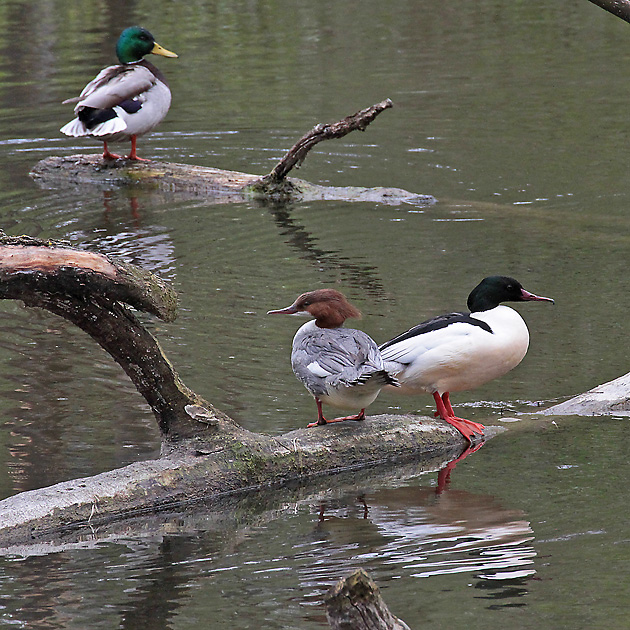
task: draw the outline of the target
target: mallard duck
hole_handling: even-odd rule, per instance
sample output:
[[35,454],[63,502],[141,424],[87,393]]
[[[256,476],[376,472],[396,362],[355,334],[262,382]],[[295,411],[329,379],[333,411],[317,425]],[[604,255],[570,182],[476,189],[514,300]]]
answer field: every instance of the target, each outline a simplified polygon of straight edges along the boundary
[[516,279],[504,276],[492,276],[484,279],[469,295],[467,302],[470,313],[456,312],[435,317],[416,326],[380,346],[384,366],[399,382],[398,393],[406,394],[432,393],[436,404],[437,415],[456,428],[470,441],[476,436],[483,436],[483,425],[455,416],[449,397],[449,392],[473,389],[508,372],[519,364],[527,352],[529,341],[528,329],[521,315],[501,302],[543,301],[553,303],[553,299],[535,295],[525,290]]
[[149,31],[141,27],[133,26],[123,31],[116,45],[116,54],[121,64],[106,67],[84,88],[79,97],[66,100],[64,104],[75,103],[76,118],[60,129],[63,134],[75,137],[88,136],[97,138],[104,143],[103,159],[116,159],[120,157],[108,150],[108,142],[131,140],[131,151],[126,159],[143,160],[136,155],[136,138],[152,130],[163,120],[169,109],[171,101],[171,93],[164,76],[159,69],[142,57],[150,53],[166,57],[177,57],[177,55],[160,46]]
[[[385,370],[376,343],[363,331],[342,327],[346,318],[358,318],[362,315],[340,292],[330,289],[320,289],[300,295],[291,306],[282,309],[269,311],[268,314],[303,314],[315,318],[302,326],[295,335],[292,346],[291,362],[295,375],[313,396],[317,405],[318,421],[306,426],[310,427],[346,420],[362,421],[365,417],[365,408],[373,402],[384,385],[398,386],[396,379]],[[323,415],[322,402],[344,409],[361,409],[357,414],[327,420]]]

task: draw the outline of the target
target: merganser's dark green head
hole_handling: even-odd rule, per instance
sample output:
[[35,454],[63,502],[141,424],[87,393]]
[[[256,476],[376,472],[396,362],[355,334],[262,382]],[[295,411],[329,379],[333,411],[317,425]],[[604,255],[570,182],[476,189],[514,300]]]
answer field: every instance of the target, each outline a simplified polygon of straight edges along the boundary
[[146,29],[138,26],[134,26],[126,29],[122,32],[116,46],[116,53],[120,63],[125,64],[139,61],[147,54],[155,54],[167,57],[177,57],[178,55],[165,49],[155,41],[155,37]]
[[535,295],[525,290],[519,282],[513,278],[505,276],[491,276],[486,278],[470,293],[467,303],[469,310],[474,313],[493,309],[503,302],[510,301],[541,301],[554,302],[551,298],[544,297]]

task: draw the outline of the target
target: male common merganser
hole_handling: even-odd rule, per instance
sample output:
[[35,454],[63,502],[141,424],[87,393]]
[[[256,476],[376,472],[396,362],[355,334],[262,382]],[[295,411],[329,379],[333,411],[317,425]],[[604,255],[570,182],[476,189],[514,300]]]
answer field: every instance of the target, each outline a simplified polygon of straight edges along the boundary
[[[307,427],[348,420],[364,420],[365,408],[371,404],[385,385],[398,386],[396,379],[385,369],[376,343],[363,331],[342,327],[346,318],[360,318],[361,314],[338,290],[320,289],[300,295],[290,307],[277,310],[270,310],[267,314],[304,314],[316,318],[300,327],[293,339],[291,361],[294,374],[314,397],[318,412],[318,420]],[[322,402],[344,409],[360,409],[359,414],[327,420],[323,415]]]
[[525,290],[517,280],[503,276],[492,276],[484,279],[469,295],[467,302],[470,313],[456,312],[442,315],[426,321],[381,345],[380,349],[386,369],[395,375],[400,384],[398,392],[405,394],[416,394],[426,392],[433,394],[437,409],[436,415],[455,427],[470,441],[476,435],[483,435],[484,425],[454,416],[448,392],[473,389],[508,372],[519,364],[527,352],[529,341],[528,328],[518,312],[499,303],[509,301],[545,301],[554,303],[552,299],[535,295]]
[[136,155],[136,138],[154,129],[167,114],[171,101],[171,93],[163,74],[143,57],[150,53],[166,57],[177,57],[177,55],[160,46],[149,31],[141,27],[135,26],[125,29],[121,34],[116,47],[116,51],[120,64],[104,68],[83,90],[79,97],[66,100],[64,104],[77,103],[75,108],[76,118],[60,129],[62,133],[72,137],[91,136],[104,142],[103,159],[115,159],[120,156],[109,152],[107,142],[131,140],[131,151],[126,159],[143,160]]

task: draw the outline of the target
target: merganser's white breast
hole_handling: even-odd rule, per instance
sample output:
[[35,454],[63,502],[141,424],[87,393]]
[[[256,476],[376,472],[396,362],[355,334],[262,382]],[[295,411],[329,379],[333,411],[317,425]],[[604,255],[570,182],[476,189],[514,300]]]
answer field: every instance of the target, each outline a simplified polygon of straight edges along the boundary
[[333,406],[345,409],[363,409],[374,401],[382,387],[393,380],[385,371],[377,345],[369,336],[361,331],[342,327],[332,328],[319,328],[314,321],[309,321],[300,328],[293,339],[291,361],[294,373],[312,395]]
[[381,346],[381,352],[386,369],[394,373],[400,384],[399,393],[417,394],[424,391],[440,393],[472,389],[505,374],[519,364],[527,352],[529,341],[529,334],[526,324],[518,312],[503,304],[489,310],[469,314],[455,313],[429,320]]

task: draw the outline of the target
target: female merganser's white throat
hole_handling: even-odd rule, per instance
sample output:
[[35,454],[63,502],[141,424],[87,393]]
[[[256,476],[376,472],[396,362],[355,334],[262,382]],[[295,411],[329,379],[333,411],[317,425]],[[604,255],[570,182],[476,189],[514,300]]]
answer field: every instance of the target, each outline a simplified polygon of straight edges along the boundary
[[[385,369],[376,343],[365,332],[342,327],[346,318],[359,318],[362,314],[349,303],[342,293],[329,289],[321,289],[301,294],[292,305],[283,309],[268,311],[268,314],[305,314],[316,318],[302,326],[295,335],[292,345],[291,363],[295,375],[315,398],[318,412],[318,422],[310,423],[308,427],[346,420],[364,420],[365,408],[371,404],[385,385],[398,386],[396,379]],[[360,409],[358,414],[327,420],[323,415],[322,402],[344,409]]]
[[483,435],[483,425],[454,416],[448,392],[467,390],[477,387],[508,372],[520,363],[528,350],[529,336],[526,324],[516,311],[499,303],[507,301],[554,301],[549,298],[537,296],[524,290],[520,283],[513,278],[502,276],[486,277],[470,294],[467,303],[470,313],[450,313],[425,321],[380,346],[385,368],[395,375],[401,386],[396,390],[404,394],[433,393],[438,415],[456,428],[470,441],[474,435]]

